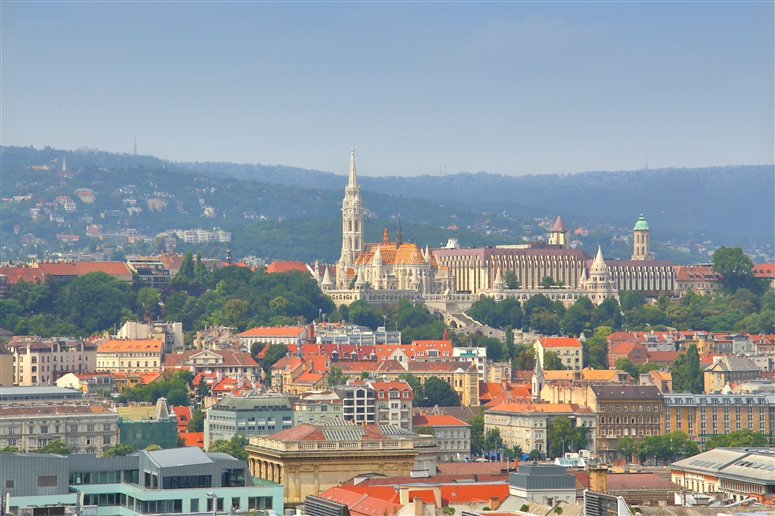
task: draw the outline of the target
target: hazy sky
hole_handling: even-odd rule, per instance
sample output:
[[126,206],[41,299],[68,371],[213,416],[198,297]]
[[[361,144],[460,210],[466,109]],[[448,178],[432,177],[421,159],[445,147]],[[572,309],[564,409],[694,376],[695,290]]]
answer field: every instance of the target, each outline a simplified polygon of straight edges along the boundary
[[438,174],[445,164],[449,173],[462,171],[513,174],[640,169],[648,158],[649,168],[774,163],[774,2],[515,2],[511,3],[463,2],[266,2],[3,2],[2,7],[2,144],[73,149],[83,145],[116,152],[131,152],[135,134],[139,153],[180,161],[223,161],[280,164],[347,173],[350,144],[356,145],[359,175]]

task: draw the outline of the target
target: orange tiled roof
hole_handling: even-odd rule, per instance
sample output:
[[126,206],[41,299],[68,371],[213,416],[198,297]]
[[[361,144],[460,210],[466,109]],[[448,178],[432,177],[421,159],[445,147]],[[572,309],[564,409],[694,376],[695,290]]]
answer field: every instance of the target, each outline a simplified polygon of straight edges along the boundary
[[204,432],[179,432],[179,436],[185,441],[185,446],[195,446],[200,448],[204,448]]
[[578,410],[578,405],[561,403],[549,403],[527,404],[505,402],[489,409],[490,411],[505,412],[529,412],[552,413],[572,413]]
[[100,353],[111,352],[130,352],[132,351],[157,353],[161,352],[162,346],[162,341],[158,339],[146,339],[142,340],[126,339],[111,339],[99,345],[96,351]]
[[545,348],[568,347],[582,347],[580,342],[577,338],[561,337],[544,337],[539,339],[541,344]]
[[266,272],[271,273],[282,273],[297,270],[305,273],[309,272],[306,266],[303,262],[295,261],[274,261],[266,268]]
[[32,283],[43,282],[45,278],[44,274],[40,269],[31,267],[0,267],[0,274],[5,275],[10,283],[14,284],[21,280]]

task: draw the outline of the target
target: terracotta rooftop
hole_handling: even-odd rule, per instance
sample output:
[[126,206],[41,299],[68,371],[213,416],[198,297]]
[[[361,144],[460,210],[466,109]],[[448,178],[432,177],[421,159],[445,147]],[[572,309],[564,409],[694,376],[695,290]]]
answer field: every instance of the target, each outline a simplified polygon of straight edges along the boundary
[[544,337],[539,339],[541,345],[545,348],[568,347],[581,347],[581,343],[579,339],[566,337]]
[[97,353],[130,352],[143,352],[160,353],[162,348],[162,341],[158,339],[145,339],[141,340],[127,339],[112,339],[99,345],[97,349]]
[[266,268],[266,272],[271,273],[283,273],[296,270],[302,272],[307,273],[309,272],[306,266],[303,262],[295,261],[274,261]]
[[466,426],[471,426],[467,423],[449,415],[415,415],[413,418],[413,427],[422,426],[428,426],[432,427],[443,426],[455,426],[459,427]]

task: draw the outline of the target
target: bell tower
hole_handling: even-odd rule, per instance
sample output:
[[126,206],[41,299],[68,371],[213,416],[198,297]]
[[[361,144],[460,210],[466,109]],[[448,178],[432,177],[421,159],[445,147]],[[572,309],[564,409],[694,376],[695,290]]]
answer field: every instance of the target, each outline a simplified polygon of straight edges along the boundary
[[357,180],[356,169],[353,146],[351,150],[351,156],[349,178],[345,191],[345,196],[342,204],[343,238],[340,258],[337,273],[337,283],[347,278],[346,270],[351,267],[363,248],[363,222],[364,216],[363,205]]
[[651,260],[650,243],[650,229],[648,224],[642,214],[641,214],[633,230],[633,249],[632,260]]

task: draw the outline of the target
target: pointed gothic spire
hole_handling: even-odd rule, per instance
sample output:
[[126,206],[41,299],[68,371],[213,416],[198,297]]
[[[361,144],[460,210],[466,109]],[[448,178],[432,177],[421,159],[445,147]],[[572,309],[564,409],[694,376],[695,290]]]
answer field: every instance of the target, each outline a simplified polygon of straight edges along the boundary
[[325,286],[329,286],[333,284],[330,278],[329,272],[329,268],[326,264],[326,266],[324,266],[324,274],[323,279],[321,283],[321,285]]
[[400,247],[403,242],[403,234],[401,224],[401,220],[400,211],[398,214],[398,224],[396,236],[396,247]]
[[605,270],[606,267],[602,252],[600,245],[599,245],[598,249],[592,268],[593,270],[600,271]]
[[372,265],[382,265],[382,258],[381,254],[380,245],[377,245],[376,249],[372,258]]
[[356,169],[354,153],[354,144],[351,149],[351,156],[350,167],[348,187],[353,187],[357,186],[357,182]]
[[385,226],[383,233],[383,238],[381,243],[386,245],[390,244],[389,232],[387,227]]

